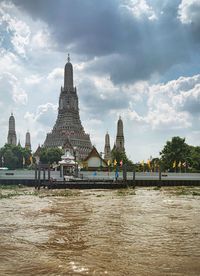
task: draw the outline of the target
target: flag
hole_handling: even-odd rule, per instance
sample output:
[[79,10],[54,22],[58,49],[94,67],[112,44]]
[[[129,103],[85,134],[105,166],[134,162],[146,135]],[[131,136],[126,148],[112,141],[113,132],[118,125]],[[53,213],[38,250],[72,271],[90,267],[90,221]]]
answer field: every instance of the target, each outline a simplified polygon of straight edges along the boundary
[[181,165],[181,161],[179,161],[178,166],[180,169]]
[[114,164],[115,167],[117,164],[117,162],[115,158],[113,165]]
[[173,168],[177,167],[176,166],[176,161],[174,161],[173,164]]
[[108,166],[110,166],[110,160],[108,160],[107,163]]
[[33,163],[33,159],[31,154],[30,158],[31,166]]
[[120,164],[121,167],[123,165],[123,161],[121,159]]
[[186,167],[187,164],[186,161],[183,163],[182,162],[182,166],[185,167]]

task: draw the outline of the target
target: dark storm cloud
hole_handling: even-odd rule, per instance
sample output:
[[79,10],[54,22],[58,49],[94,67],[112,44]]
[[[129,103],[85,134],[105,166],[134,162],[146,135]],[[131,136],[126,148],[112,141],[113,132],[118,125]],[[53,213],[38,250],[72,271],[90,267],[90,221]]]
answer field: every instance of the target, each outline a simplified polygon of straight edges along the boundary
[[87,68],[91,71],[108,74],[113,82],[117,84],[122,83],[130,83],[141,79],[146,80],[156,73],[163,74],[174,65],[189,62],[193,51],[197,51],[199,42],[199,25],[196,23],[185,26],[178,17],[178,8],[181,1],[173,1],[169,0],[163,1],[146,1],[152,5],[155,15],[155,19],[149,19],[147,15],[142,15],[140,19],[132,15],[131,10],[126,8],[128,1],[112,0],[89,0],[85,1],[79,0],[36,0],[32,1],[22,0],[12,0],[15,4],[29,12],[34,19],[41,19],[48,23],[53,37],[56,39],[59,49],[63,51],[70,49],[75,53],[84,56],[89,60],[95,57],[107,57],[102,60],[99,59]]
[[119,90],[115,95],[104,97],[101,95],[101,91],[94,85],[92,81],[88,79],[84,79],[79,85],[78,90],[78,94],[80,99],[80,102],[85,106],[87,106],[87,108],[90,113],[90,114],[94,114],[96,118],[101,118],[106,117],[109,113],[110,111],[114,110],[118,110],[126,108],[128,108],[129,102],[129,100],[127,96],[123,94],[123,98],[122,95]]

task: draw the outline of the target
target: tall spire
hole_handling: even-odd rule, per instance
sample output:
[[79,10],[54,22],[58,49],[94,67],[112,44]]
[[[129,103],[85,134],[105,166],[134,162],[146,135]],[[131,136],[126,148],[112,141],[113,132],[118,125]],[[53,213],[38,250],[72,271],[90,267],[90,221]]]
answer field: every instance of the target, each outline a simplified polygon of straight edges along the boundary
[[44,144],[44,147],[61,147],[65,150],[68,146],[73,155],[74,147],[77,148],[76,152],[77,160],[84,160],[88,155],[92,149],[92,145],[90,140],[90,136],[85,132],[80,119],[79,110],[79,102],[76,87],[73,86],[73,67],[70,61],[70,57],[68,54],[67,63],[65,64],[64,75],[64,87],[61,88],[59,99],[59,105],[57,119],[55,124],[51,132],[47,134]]
[[31,145],[30,132],[28,131],[27,130],[25,144],[25,148],[29,149],[30,151],[31,149]]
[[16,145],[17,143],[17,138],[15,128],[15,119],[13,115],[13,113],[11,113],[11,115],[9,119],[9,127],[7,141],[8,144]]
[[71,63],[70,62],[70,56],[68,53],[68,57],[67,59],[68,61],[65,66],[64,79],[64,90],[73,90],[73,67]]
[[124,143],[123,125],[123,123],[120,115],[117,125],[117,129],[116,144],[116,149],[121,152],[125,152]]
[[107,132],[105,136],[105,141],[104,154],[104,158],[106,161],[111,159],[111,155],[110,142],[110,138],[108,132]]

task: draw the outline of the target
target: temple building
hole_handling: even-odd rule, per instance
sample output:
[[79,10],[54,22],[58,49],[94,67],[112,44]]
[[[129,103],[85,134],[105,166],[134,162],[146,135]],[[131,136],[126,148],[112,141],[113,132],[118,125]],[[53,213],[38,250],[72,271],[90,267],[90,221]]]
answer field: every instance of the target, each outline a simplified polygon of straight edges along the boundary
[[94,171],[98,169],[99,168],[103,169],[102,170],[107,167],[107,162],[102,157],[97,150],[96,147],[93,146],[92,150],[90,152],[86,158],[82,161],[83,168],[84,168],[88,170]]
[[124,140],[123,126],[123,122],[120,115],[117,124],[117,132],[115,142],[112,150],[111,152],[110,145],[110,138],[108,133],[106,133],[105,138],[104,154],[104,158],[106,161],[111,160],[112,160],[112,153],[116,151],[121,153],[125,153]]
[[9,119],[9,127],[7,141],[8,144],[11,144],[16,146],[17,142],[17,138],[15,128],[15,119],[13,115],[13,113],[11,113],[11,115]]
[[29,149],[30,151],[31,149],[31,142],[30,133],[28,130],[26,134],[25,144],[25,148]]
[[117,151],[125,153],[123,152],[125,152],[124,143],[123,125],[123,123],[120,115],[117,125],[117,132],[115,146]]
[[75,148],[77,160],[82,160],[86,158],[91,151],[92,147],[89,134],[86,134],[82,125],[79,114],[79,107],[77,91],[76,87],[74,87],[73,78],[73,67],[70,61],[70,58],[68,54],[68,61],[65,66],[64,73],[64,87],[62,87],[60,92],[59,101],[58,114],[56,122],[51,132],[47,134],[43,147],[61,147],[67,149],[69,149],[72,154],[74,154],[74,150]]
[[110,142],[110,138],[108,132],[107,132],[105,136],[105,141],[104,154],[104,158],[106,161],[111,160],[111,153]]

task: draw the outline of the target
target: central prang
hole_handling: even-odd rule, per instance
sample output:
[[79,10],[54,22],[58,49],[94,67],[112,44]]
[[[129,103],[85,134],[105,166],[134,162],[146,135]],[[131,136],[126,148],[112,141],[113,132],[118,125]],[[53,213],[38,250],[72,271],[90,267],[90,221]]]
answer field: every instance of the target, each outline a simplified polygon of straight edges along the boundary
[[61,147],[72,152],[75,146],[77,150],[77,156],[78,160],[82,160],[86,158],[91,150],[92,146],[89,134],[86,134],[83,127],[80,119],[79,110],[79,106],[77,93],[77,89],[73,85],[73,67],[70,61],[70,58],[68,54],[68,61],[65,66],[64,75],[64,87],[61,88],[59,99],[59,103],[58,114],[57,119],[52,131],[46,135],[46,139],[44,143],[44,147]]

